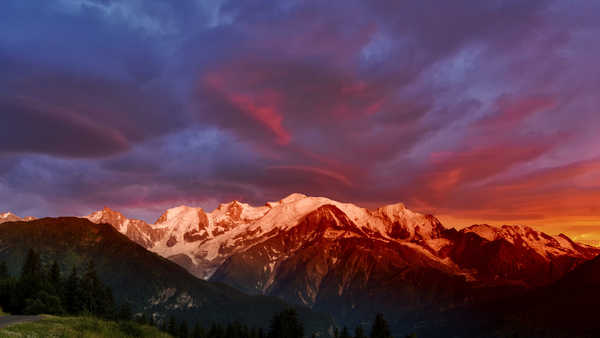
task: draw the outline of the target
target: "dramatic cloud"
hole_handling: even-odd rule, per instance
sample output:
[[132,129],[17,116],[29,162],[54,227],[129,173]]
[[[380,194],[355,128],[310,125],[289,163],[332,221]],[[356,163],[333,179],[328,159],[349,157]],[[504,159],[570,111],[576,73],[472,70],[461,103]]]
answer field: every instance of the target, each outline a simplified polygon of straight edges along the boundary
[[24,215],[83,214],[106,205],[152,221],[166,208],[179,204],[195,204],[209,209],[230,198],[260,204],[296,191],[373,206],[403,200],[411,209],[438,214],[449,226],[463,226],[473,222],[525,223],[582,236],[596,236],[589,226],[600,225],[598,161],[600,157],[599,69],[600,47],[596,42],[600,29],[595,13],[600,12],[600,5],[590,2],[574,5],[567,1],[354,1],[280,1],[175,1],[73,0],[26,2],[9,0],[0,4],[0,208]]

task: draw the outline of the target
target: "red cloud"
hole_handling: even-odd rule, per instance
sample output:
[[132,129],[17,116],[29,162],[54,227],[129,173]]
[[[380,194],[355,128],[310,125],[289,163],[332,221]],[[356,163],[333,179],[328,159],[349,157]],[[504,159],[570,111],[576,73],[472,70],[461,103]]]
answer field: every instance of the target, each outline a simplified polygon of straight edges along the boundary
[[[226,72],[225,74],[211,73],[206,76],[204,80],[205,84],[222,96],[228,102],[233,106],[265,127],[276,136],[277,142],[282,145],[288,144],[291,139],[291,134],[283,125],[283,116],[280,112],[281,101],[280,94],[273,90],[266,89],[261,91],[251,87],[238,89],[234,87],[238,84],[233,73]],[[248,78],[244,81],[255,82],[260,80],[260,74],[254,73],[255,78]]]
[[485,147],[480,147],[453,153],[449,152],[442,155],[439,154],[434,157],[431,164],[432,168],[430,172],[424,174],[422,178],[425,184],[433,194],[440,196],[444,196],[456,189],[481,180],[492,177],[507,170],[516,164],[531,160],[544,153],[551,145],[540,143],[527,145],[515,144],[501,144]]
[[553,186],[573,186],[577,184],[577,180],[582,180],[581,183],[587,186],[595,186],[600,187],[600,159],[578,162],[562,166],[542,169],[530,174],[508,181],[499,182],[493,186],[499,192],[517,191],[523,193],[530,191],[536,191]]
[[[291,139],[291,134],[282,126],[283,116],[278,112],[277,105],[274,103],[278,100],[269,100],[269,96],[274,99],[276,99],[277,95],[268,95],[260,97],[244,95],[242,94],[230,94],[227,99],[242,111],[251,116],[269,129],[273,133],[276,135],[278,143],[284,145],[289,143]],[[263,101],[263,103],[256,104],[255,101]]]

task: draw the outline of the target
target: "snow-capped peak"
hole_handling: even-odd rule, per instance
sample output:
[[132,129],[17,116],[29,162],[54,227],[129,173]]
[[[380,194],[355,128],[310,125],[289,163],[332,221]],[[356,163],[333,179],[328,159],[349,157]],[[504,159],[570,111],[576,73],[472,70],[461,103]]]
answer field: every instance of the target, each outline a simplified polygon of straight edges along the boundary
[[566,253],[575,254],[584,248],[570,240],[567,236],[562,235],[552,236],[534,229],[528,226],[518,225],[505,225],[498,227],[485,224],[477,224],[461,230],[466,233],[473,233],[488,241],[504,240],[516,245],[535,251],[543,257],[548,258]]
[[292,193],[281,200],[281,203],[292,203],[299,200],[307,198],[309,196],[299,193]]
[[96,211],[84,217],[94,223],[105,223],[110,224],[118,230],[124,233],[128,232],[127,231],[127,227],[130,222],[131,221],[119,212],[113,210],[106,205],[102,210]]
[[18,216],[11,212],[5,212],[0,214],[0,223],[10,222],[21,221],[31,221],[36,219],[35,217],[29,216],[22,218]]
[[208,222],[206,214],[202,208],[197,208],[183,205],[169,209],[160,217],[154,225],[153,228],[158,229],[167,229],[173,236],[182,240],[185,233],[187,232],[200,230],[208,226]]

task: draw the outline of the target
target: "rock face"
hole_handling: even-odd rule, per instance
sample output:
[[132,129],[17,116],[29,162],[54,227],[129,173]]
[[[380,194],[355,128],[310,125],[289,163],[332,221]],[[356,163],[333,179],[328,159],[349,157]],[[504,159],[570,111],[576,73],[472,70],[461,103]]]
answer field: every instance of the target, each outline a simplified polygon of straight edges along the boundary
[[487,225],[475,225],[460,231],[448,230],[443,235],[450,240],[452,244],[442,250],[441,254],[448,257],[463,269],[471,269],[474,273],[478,282],[488,284],[499,283],[519,285],[530,287],[545,285],[558,279],[577,265],[598,255],[600,251],[596,248],[578,244],[572,241],[566,235],[551,236],[528,227],[520,226],[510,226],[494,227]]
[[86,217],[87,218],[94,223],[100,224],[104,223],[112,225],[115,229],[124,234],[130,239],[146,248],[151,248],[154,244],[157,241],[164,236],[165,229],[155,229],[142,220],[129,219],[120,213],[112,210],[105,206],[101,211],[94,212]]
[[309,306],[316,310],[333,314],[340,321],[353,325],[377,312],[391,313],[397,320],[396,324],[418,321],[422,313],[436,313],[478,302],[511,295],[554,282],[583,262],[591,259],[600,253],[599,249],[575,243],[563,235],[551,236],[525,226],[502,226],[476,225],[460,230],[445,228],[435,217],[414,212],[397,203],[371,210],[321,197],[310,197],[300,194],[293,194],[281,200],[257,207],[235,201],[222,205],[208,214],[201,209],[183,206],[167,210],[154,225],[139,224],[105,210],[87,217],[94,222],[106,222],[147,248],[180,264],[198,277],[226,283],[248,293],[278,296],[290,302]]
[[[456,312],[451,320],[462,321],[462,327],[456,326],[444,331],[446,336],[463,337],[530,337],[535,338],[590,337],[597,337],[600,330],[600,323],[597,319],[597,309],[600,302],[600,256],[580,264],[557,281],[549,285],[533,289],[514,297],[510,297],[479,305],[461,312]],[[436,336],[436,329],[423,332],[423,336]],[[460,320],[468,317],[468,321]]]
[[[307,215],[295,226],[253,246],[248,250],[233,255],[223,263],[210,279],[223,282],[250,293],[274,295],[294,303],[308,305],[319,311],[334,314],[345,321],[357,322],[372,313],[393,311],[398,315],[421,310],[435,302],[441,304],[453,304],[464,298],[465,278],[455,268],[432,255],[424,248],[411,242],[391,240],[383,233],[368,233],[369,228],[361,227],[352,221],[347,215],[334,205],[324,205]],[[388,227],[389,235],[393,233],[393,227]]]

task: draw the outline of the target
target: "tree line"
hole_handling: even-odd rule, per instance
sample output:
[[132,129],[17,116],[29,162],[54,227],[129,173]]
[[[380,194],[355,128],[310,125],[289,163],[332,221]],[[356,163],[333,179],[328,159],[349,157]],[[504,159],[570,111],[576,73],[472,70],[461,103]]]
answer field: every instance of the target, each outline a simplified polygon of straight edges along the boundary
[[[198,323],[190,330],[187,321],[178,321],[172,316],[160,326],[160,329],[178,338],[302,338],[307,337],[303,324],[298,318],[296,311],[293,309],[288,309],[276,314],[272,317],[267,333],[261,328],[249,328],[245,325],[238,322],[231,323],[224,326],[220,324],[213,323],[207,330]],[[368,335],[360,325],[356,327],[352,334],[346,326],[341,329],[335,328],[332,331],[334,338],[392,338],[389,326],[382,314],[377,314]],[[145,316],[137,316],[136,320],[142,324],[154,324],[148,322]],[[408,338],[416,338],[416,335],[412,334],[405,337]],[[310,337],[319,337],[314,332]]]
[[80,268],[74,267],[65,279],[62,275],[59,264],[55,261],[49,266],[44,266],[41,261],[39,253],[33,250],[29,250],[19,276],[15,278],[10,275],[5,262],[0,262],[0,306],[3,310],[13,314],[33,314],[78,315],[85,314],[104,318],[115,319],[122,313],[126,316],[131,312],[126,304],[116,308],[111,289],[102,283],[98,277],[94,263],[90,261]]

